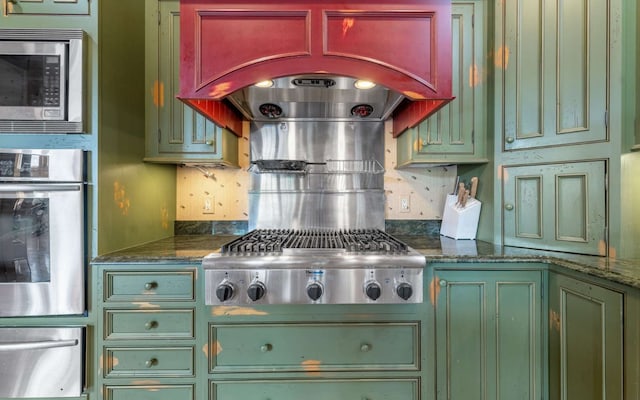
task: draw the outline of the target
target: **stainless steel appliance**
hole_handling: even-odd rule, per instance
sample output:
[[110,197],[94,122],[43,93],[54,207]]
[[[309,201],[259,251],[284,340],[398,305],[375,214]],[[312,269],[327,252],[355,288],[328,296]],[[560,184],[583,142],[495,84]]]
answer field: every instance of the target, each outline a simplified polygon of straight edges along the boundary
[[[232,101],[244,105],[246,115],[268,111],[251,122],[250,141],[252,172],[249,194],[249,227],[253,231],[203,259],[207,304],[287,304],[296,303],[345,304],[418,303],[423,301],[423,273],[425,258],[405,244],[385,233],[384,150],[384,120],[343,118],[344,110],[354,107],[374,112],[383,118],[399,99],[382,88],[368,94],[357,92],[351,78],[323,76],[336,85],[325,84],[296,86],[280,82],[273,94],[257,94],[252,88],[232,96]],[[278,79],[313,83],[321,78],[310,76]],[[269,113],[281,114],[276,121],[270,121]]]
[[83,87],[84,83],[83,70],[83,51],[84,32],[80,30],[34,29],[0,29],[0,132],[75,133],[83,131]]
[[257,229],[222,247],[222,253],[208,256],[204,259],[207,304],[338,304],[397,303],[421,303],[423,299],[422,292],[422,281],[425,258],[401,242],[380,230],[372,229],[337,230],[284,230]]
[[76,397],[81,395],[83,383],[83,363],[84,329],[80,327],[40,327],[12,328],[0,328],[0,398],[43,398]]
[[84,313],[84,288],[85,264],[84,191],[83,174],[84,170],[83,151],[74,149],[28,150],[0,149],[0,316],[76,315]]

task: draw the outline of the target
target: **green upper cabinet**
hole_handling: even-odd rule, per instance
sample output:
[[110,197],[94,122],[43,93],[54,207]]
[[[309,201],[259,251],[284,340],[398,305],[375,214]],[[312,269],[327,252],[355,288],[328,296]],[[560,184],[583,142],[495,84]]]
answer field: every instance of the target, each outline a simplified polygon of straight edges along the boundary
[[453,94],[456,98],[442,109],[415,127],[402,134],[397,140],[397,151],[398,167],[409,166],[413,164],[464,163],[487,162],[485,147],[485,122],[486,106],[485,87],[487,83],[484,18],[485,1],[452,2],[452,78]]
[[503,29],[498,36],[496,46],[496,67],[503,70],[502,129],[504,136],[504,150],[508,150],[603,141],[607,139],[608,81],[608,59],[611,36],[608,31],[608,24],[610,1],[567,0],[560,2],[553,0],[516,1],[498,2],[497,19],[502,18]]
[[516,267],[523,270],[502,271],[480,270],[484,267],[478,264],[473,270],[438,270],[448,266],[435,264],[434,269],[435,307],[437,400],[527,399],[531,400],[544,398],[542,379],[543,364],[542,309],[542,273],[539,266],[531,264]]
[[197,163],[217,163],[230,166],[238,166],[238,139],[236,135],[212,122],[176,98],[180,84],[179,76],[180,60],[180,6],[178,0],[146,0],[146,75],[146,154],[145,161],[172,163],[192,162]]
[[[551,272],[549,276],[549,377],[549,399],[554,400],[567,399],[594,400],[623,399],[623,362],[624,358],[623,343],[623,294],[588,282]],[[628,384],[633,387],[637,382],[637,376],[629,380]]]
[[504,245],[571,252],[595,255],[605,255],[607,251],[606,238],[607,215],[606,204],[606,170],[604,161],[560,163],[506,167],[502,170],[504,201],[503,205]]
[[1,0],[5,5],[7,16],[20,15],[90,15],[90,0]]

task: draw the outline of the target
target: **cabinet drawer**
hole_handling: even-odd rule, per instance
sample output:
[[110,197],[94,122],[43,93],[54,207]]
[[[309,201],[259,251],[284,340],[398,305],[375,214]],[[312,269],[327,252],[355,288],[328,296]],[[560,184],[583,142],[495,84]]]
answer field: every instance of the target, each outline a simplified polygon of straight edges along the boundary
[[269,381],[265,380],[219,381],[211,382],[209,400],[267,399],[290,400],[360,399],[373,400],[419,400],[419,382],[417,378],[400,380],[382,379],[326,380],[287,380]]
[[210,325],[211,346],[210,369],[215,372],[258,371],[270,370],[315,372],[320,371],[351,370],[419,370],[419,344],[420,330],[418,322],[400,323],[379,323],[285,324],[272,324]]
[[194,389],[193,385],[145,385],[143,386],[104,386],[105,400],[179,400],[194,400]]
[[104,353],[105,364],[104,369],[105,373],[105,377],[111,378],[122,377],[139,377],[143,376],[164,377],[172,376],[181,377],[190,377],[194,375],[194,366],[193,355],[194,351],[192,347],[172,347],[168,348],[106,348]]
[[194,287],[195,277],[195,270],[168,271],[131,272],[123,271],[104,271],[104,301],[116,302],[149,301],[191,301],[195,300],[195,291]]
[[194,313],[192,309],[174,309],[172,310],[105,310],[105,327],[104,335],[105,339],[190,339],[194,338]]

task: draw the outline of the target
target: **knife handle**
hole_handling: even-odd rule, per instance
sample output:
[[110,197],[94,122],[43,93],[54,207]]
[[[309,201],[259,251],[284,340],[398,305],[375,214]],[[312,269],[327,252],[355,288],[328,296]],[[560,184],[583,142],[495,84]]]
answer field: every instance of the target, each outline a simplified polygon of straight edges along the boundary
[[474,198],[476,197],[478,182],[478,178],[476,177],[472,177],[470,183],[471,187],[470,188],[470,197]]

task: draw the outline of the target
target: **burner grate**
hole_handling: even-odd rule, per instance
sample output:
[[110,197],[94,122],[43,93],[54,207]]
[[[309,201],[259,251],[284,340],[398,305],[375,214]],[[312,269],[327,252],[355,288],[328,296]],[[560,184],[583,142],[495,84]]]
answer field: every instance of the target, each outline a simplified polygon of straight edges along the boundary
[[400,253],[408,252],[408,246],[400,241],[380,230],[372,229],[326,230],[300,230],[278,229],[259,229],[250,232],[222,246],[222,254],[268,253],[281,252],[285,249],[333,249],[338,250],[342,249],[351,252]]

